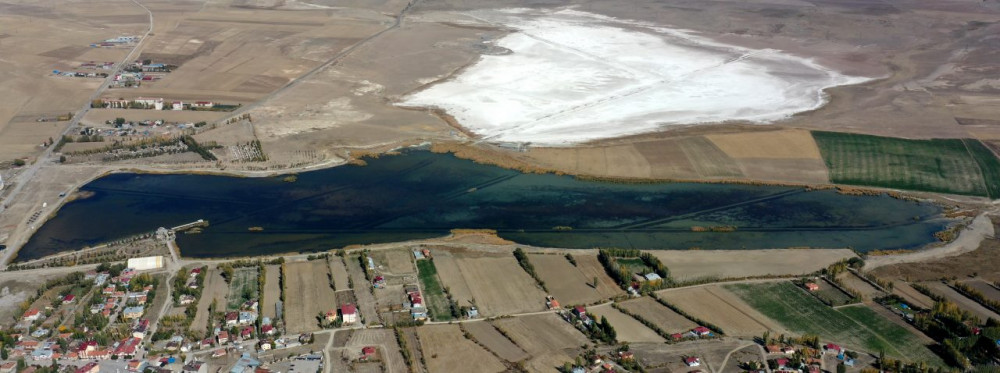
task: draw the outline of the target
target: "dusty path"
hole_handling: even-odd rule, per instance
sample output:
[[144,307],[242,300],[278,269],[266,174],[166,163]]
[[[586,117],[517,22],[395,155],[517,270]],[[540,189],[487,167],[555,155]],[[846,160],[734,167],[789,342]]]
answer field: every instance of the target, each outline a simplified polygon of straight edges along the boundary
[[994,227],[986,212],[973,219],[972,223],[961,232],[958,238],[951,242],[942,246],[918,251],[912,253],[870,257],[866,259],[865,271],[888,265],[925,261],[955,256],[976,250],[984,239],[995,236]]

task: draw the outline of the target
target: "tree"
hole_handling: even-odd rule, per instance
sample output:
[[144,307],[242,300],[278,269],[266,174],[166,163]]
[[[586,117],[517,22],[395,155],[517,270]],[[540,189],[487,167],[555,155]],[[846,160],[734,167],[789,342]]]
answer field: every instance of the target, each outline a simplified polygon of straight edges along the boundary
[[27,163],[22,159],[18,158],[13,161],[14,166],[19,167],[23,166]]
[[4,348],[0,348],[0,358],[4,359],[2,360],[7,360],[9,356],[8,351],[5,347]]
[[846,367],[844,363],[843,362],[839,362],[841,363],[838,363],[836,369],[837,369],[837,373],[846,373]]
[[65,155],[60,155],[59,160],[60,163],[64,163],[66,162],[66,158]]
[[125,123],[125,118],[120,117],[116,117],[114,123],[119,126]]
[[17,363],[17,371],[21,371],[24,370],[27,366],[27,365],[23,357],[22,358],[18,358]]

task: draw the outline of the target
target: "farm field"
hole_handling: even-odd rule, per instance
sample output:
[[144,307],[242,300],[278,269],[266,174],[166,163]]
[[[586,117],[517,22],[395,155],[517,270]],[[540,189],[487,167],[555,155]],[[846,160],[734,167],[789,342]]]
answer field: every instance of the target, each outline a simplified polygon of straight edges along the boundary
[[819,290],[810,293],[829,302],[834,306],[838,306],[848,304],[852,302],[852,296],[844,292],[837,288],[829,281],[822,279],[822,281],[815,282],[819,285]]
[[1000,159],[984,144],[981,141],[973,139],[962,139],[972,156],[978,164],[986,182],[987,194],[991,199],[995,199],[1000,198]]
[[[817,142],[829,169],[831,181],[835,183],[854,185],[863,185],[913,190],[983,196],[992,196],[1000,180],[994,177],[1000,170],[995,170],[996,161],[990,162],[986,154],[981,149],[971,153],[966,141],[957,139],[912,140],[864,135],[815,131],[813,135]],[[994,176],[993,180],[986,179]]]
[[865,299],[873,299],[884,295],[884,293],[876,288],[854,273],[848,271],[838,276],[839,280],[849,288],[859,292]]
[[545,310],[545,295],[535,282],[520,266],[512,255],[475,255],[453,253],[443,250],[436,250],[434,260],[443,286],[449,288],[452,296],[459,306],[471,305],[473,298],[481,315],[486,317]]
[[698,326],[696,323],[684,317],[659,303],[651,297],[641,297],[641,298],[620,302],[619,305],[628,311],[637,315],[651,322],[668,333],[676,333],[688,331]]
[[634,352],[637,359],[649,372],[693,372],[692,368],[687,366],[682,359],[688,356],[698,356],[702,361],[701,369],[706,371],[729,372],[728,370],[722,370],[722,364],[727,354],[750,343],[729,339],[717,340],[702,340],[673,344],[653,344],[647,343],[630,345],[630,350]]
[[441,321],[451,320],[450,307],[442,286],[435,264],[434,260],[418,260],[417,264],[422,293],[431,318],[432,320]]
[[458,325],[430,325],[417,328],[417,332],[428,371],[432,373],[441,373],[462,371],[476,373],[489,373],[505,371],[505,366],[490,353],[472,341],[465,338]]
[[579,347],[590,342],[586,337],[557,315],[555,313],[499,319],[492,322],[499,329],[504,331],[516,344],[532,356],[525,364],[530,371],[551,371],[554,367],[561,366],[563,362],[570,361],[580,353]]
[[330,266],[330,270],[333,276],[335,286],[337,291],[348,290],[350,289],[349,284],[350,284],[348,272],[343,262],[344,258],[334,256],[329,258]]
[[686,312],[710,323],[717,325],[727,335],[748,337],[760,335],[764,332],[769,330],[773,333],[782,333],[785,329],[778,323],[758,312],[735,295],[718,285],[711,285],[677,289],[668,289],[657,292],[656,296]]
[[[343,351],[343,356],[351,360],[355,360],[360,357],[362,348],[366,346],[375,346],[381,359],[381,364],[386,368],[385,370],[379,369],[375,372],[405,372],[407,369],[393,330],[384,328],[380,329],[367,329],[355,330],[346,344],[347,349]],[[377,368],[380,364],[372,364]]]
[[974,280],[964,281],[964,283],[970,286],[979,291],[988,299],[996,301],[1000,301],[1000,291],[995,287],[986,281],[979,279]]
[[926,286],[935,294],[942,296],[959,306],[959,307],[968,311],[982,320],[986,320],[989,318],[996,320],[1000,320],[1000,315],[986,308],[977,302],[961,294],[947,285],[937,281],[922,283]]
[[725,153],[734,159],[749,158],[804,159],[822,160],[819,149],[809,131],[794,129],[785,130],[719,134],[710,134],[705,136]]
[[935,303],[933,299],[921,293],[912,287],[909,283],[902,281],[895,281],[893,288],[893,293],[902,297],[913,305],[925,309],[931,309]]
[[650,251],[668,267],[674,279],[681,282],[705,278],[739,278],[768,275],[800,275],[814,272],[841,260],[855,256],[851,250],[845,249],[769,249],[765,250],[660,250]]
[[832,340],[851,348],[873,353],[884,350],[887,355],[911,361],[923,361],[940,365],[942,361],[922,344],[917,336],[864,306],[854,306],[835,309],[828,307],[790,282],[779,282],[763,284],[739,284],[725,286],[745,301],[764,314],[780,322],[794,333],[819,335],[823,338]]
[[417,372],[426,372],[425,366],[420,362],[423,361],[423,355],[417,335],[417,327],[408,327],[406,328],[400,328],[399,332],[405,341],[407,349],[411,357]]
[[284,314],[286,329],[292,333],[297,333],[317,329],[317,324],[316,316],[321,312],[326,312],[338,306],[335,302],[335,293],[329,285],[329,281],[327,276],[329,268],[325,260],[314,260],[301,262],[289,262],[284,264],[285,268],[284,291],[285,295]]
[[259,285],[257,280],[258,272],[256,267],[247,267],[245,268],[239,268],[234,271],[233,280],[229,283],[230,287],[227,305],[227,310],[238,310],[243,302],[252,299],[257,299],[259,292]]
[[599,318],[607,318],[608,322],[614,327],[617,336],[617,340],[631,343],[648,342],[661,343],[666,341],[662,337],[653,330],[647,327],[637,320],[625,314],[609,305],[604,305],[587,308],[587,311],[592,313]]
[[280,299],[281,288],[280,269],[280,265],[269,265],[265,267],[265,276],[264,296],[260,303],[261,307],[262,316],[274,319],[276,315],[276,310],[275,305]]
[[[606,274],[588,276],[579,268],[581,257],[590,255],[581,254],[573,255],[577,262],[577,266],[572,265],[563,255],[529,254],[529,260],[536,269],[537,274],[545,283],[549,293],[557,298],[561,304],[567,305],[584,304],[591,304],[600,300],[612,297],[622,292]],[[597,288],[591,286],[597,276]]]
[[371,253],[371,255],[375,261],[379,269],[384,275],[401,276],[415,273],[416,271],[413,264],[412,255],[408,250],[382,250]]
[[202,331],[206,330],[210,316],[209,311],[209,307],[213,302],[217,304],[217,309],[228,303],[227,298],[229,291],[229,286],[225,283],[224,279],[221,275],[221,271],[209,266],[205,279],[205,288],[198,303],[196,315],[191,325],[191,330],[198,331]]
[[520,361],[529,358],[531,356],[500,333],[491,323],[483,321],[484,322],[467,322],[461,324],[465,331],[469,332],[476,340],[498,356],[503,359],[510,362]]
[[[376,301],[372,291],[372,286],[370,286],[363,267],[359,263],[359,256],[351,256],[345,260],[346,270],[354,286],[353,291],[343,291],[337,292],[338,301],[342,302],[346,299],[348,299],[356,304],[359,312],[359,321],[366,324],[370,322],[381,322],[380,317],[376,310]],[[324,262],[324,267],[329,268],[328,262]]]

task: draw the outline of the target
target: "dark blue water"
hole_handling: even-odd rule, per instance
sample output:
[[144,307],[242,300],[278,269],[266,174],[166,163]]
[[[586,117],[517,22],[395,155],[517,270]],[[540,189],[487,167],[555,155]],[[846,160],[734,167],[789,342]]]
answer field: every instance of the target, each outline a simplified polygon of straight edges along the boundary
[[[201,234],[178,234],[178,243],[186,257],[215,257],[326,250],[353,244],[377,243],[440,236],[455,228],[495,228],[501,236],[525,244],[566,248],[629,247],[647,249],[755,249],[800,246],[832,248],[851,247],[863,251],[875,249],[912,249],[934,241],[933,233],[948,225],[936,205],[898,200],[885,196],[849,196],[830,191],[812,191],[791,187],[683,183],[621,184],[578,180],[567,176],[526,174],[423,151],[411,151],[401,155],[368,160],[368,166],[346,166],[300,174],[293,184],[280,178],[245,178],[199,175],[113,174],[81,187],[94,196],[66,204],[22,249],[17,259],[26,260],[134,234],[206,218],[212,225]],[[691,232],[691,226],[737,226],[735,233]],[[250,232],[249,227],[263,227],[263,232]]]

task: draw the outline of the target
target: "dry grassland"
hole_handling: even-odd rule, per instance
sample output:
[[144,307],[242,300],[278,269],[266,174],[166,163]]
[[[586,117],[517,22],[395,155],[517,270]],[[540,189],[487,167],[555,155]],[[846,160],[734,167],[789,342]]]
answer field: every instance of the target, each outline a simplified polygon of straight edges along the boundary
[[264,295],[260,303],[262,314],[265,317],[275,318],[276,314],[275,304],[280,300],[281,285],[280,278],[280,265],[269,265],[265,267],[266,273]]
[[284,272],[285,312],[284,316],[287,330],[292,333],[297,333],[317,329],[317,315],[321,312],[326,312],[338,306],[335,302],[335,293],[329,285],[328,275],[329,267],[324,259],[311,261],[286,263]]
[[649,297],[643,297],[619,303],[620,306],[632,313],[634,313],[658,326],[663,330],[669,333],[676,333],[688,331],[698,326],[696,323],[660,304],[655,300]]
[[385,250],[372,253],[372,256],[381,271],[387,274],[396,276],[403,275],[413,275],[417,272],[414,264],[412,260],[412,254],[407,250]]
[[501,334],[491,323],[485,322],[467,322],[462,324],[462,327],[468,332],[473,335],[476,340],[498,356],[506,361],[513,362],[524,360],[530,357],[530,355]]
[[191,330],[196,331],[204,331],[207,327],[210,316],[208,312],[209,307],[214,301],[216,304],[216,309],[221,311],[225,309],[227,302],[227,298],[229,291],[229,286],[221,275],[221,271],[210,266],[206,275],[205,284],[205,288],[198,303],[198,307],[195,318],[191,325]]
[[805,130],[792,129],[764,132],[753,132],[722,134],[712,134],[704,136],[730,157],[738,159],[742,158],[783,159],[807,159],[822,160],[820,152],[810,132]]
[[436,250],[434,262],[443,285],[448,288],[459,305],[471,305],[473,298],[483,317],[505,315],[544,310],[546,294],[538,287],[533,279],[521,268],[512,255],[492,256],[472,256],[462,253],[451,253],[444,250]]
[[350,290],[349,283],[349,276],[343,260],[345,259],[334,256],[329,259],[330,270],[333,276],[336,291]]
[[811,273],[838,261],[855,256],[851,250],[845,249],[771,249],[767,250],[694,250],[684,251],[666,250],[650,251],[670,269],[671,276],[680,281],[687,281],[704,278],[738,278],[769,275],[795,275]]
[[716,285],[710,285],[678,289],[670,289],[657,292],[657,296],[688,313],[720,327],[726,335],[739,336],[757,336],[768,330],[779,333],[785,332],[779,324],[765,316],[743,301],[739,297]]
[[666,372],[694,372],[695,370],[685,365],[683,358],[689,356],[698,356],[702,361],[701,369],[705,371],[723,372],[722,364],[728,354],[747,342],[731,339],[705,340],[673,344],[635,344],[630,346],[636,357],[649,371]]
[[[550,294],[556,297],[563,305],[590,304],[624,293],[603,270],[598,274],[593,274],[593,271],[584,272],[580,266],[584,256],[591,257],[596,263],[596,257],[581,253],[573,256],[578,266],[574,266],[562,255],[530,254],[529,259],[542,281],[544,281]],[[596,275],[599,284],[596,288],[591,286]]]
[[998,289],[993,285],[987,282],[980,279],[964,281],[965,284],[970,286],[979,291],[988,299],[996,301],[1000,301],[1000,289]]
[[579,353],[579,347],[590,342],[585,336],[555,314],[543,314],[511,318],[500,319],[493,322],[498,329],[502,330],[520,347],[533,357],[526,363],[532,371],[550,371],[557,366],[561,366],[563,362],[570,361]]
[[[406,366],[394,333],[392,329],[363,329],[354,331],[346,345],[347,349],[343,351],[343,356],[351,360],[355,360],[360,357],[362,348],[366,346],[376,346],[379,354],[387,372],[407,372]],[[374,365],[378,368],[378,363]]]
[[505,370],[505,366],[490,353],[472,341],[465,338],[458,325],[431,325],[417,328],[417,333],[428,371],[434,373],[456,372],[460,371],[474,373],[486,373],[501,372]]
[[621,312],[609,304],[594,307],[590,307],[586,310],[593,313],[599,318],[606,318],[614,328],[617,334],[617,340],[631,343],[644,342],[652,342],[661,343],[666,341],[661,336],[635,319]]
[[425,366],[420,362],[425,360],[423,354],[417,333],[417,327],[410,327],[408,328],[400,328],[399,331],[405,340],[406,342],[407,349],[413,361],[416,372],[426,372]]

